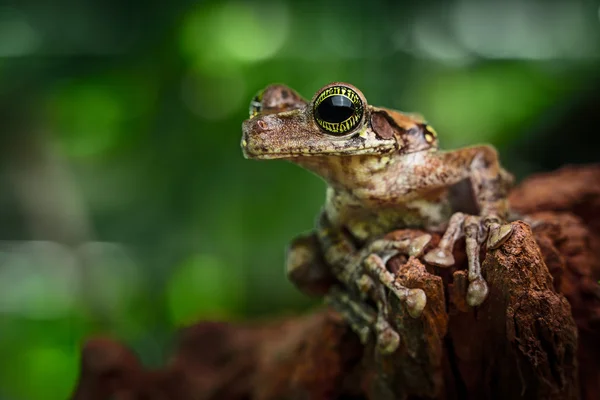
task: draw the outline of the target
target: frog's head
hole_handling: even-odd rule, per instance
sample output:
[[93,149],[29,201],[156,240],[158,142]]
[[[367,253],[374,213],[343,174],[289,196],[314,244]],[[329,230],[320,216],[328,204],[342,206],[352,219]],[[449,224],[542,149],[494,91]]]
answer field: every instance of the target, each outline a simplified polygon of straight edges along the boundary
[[402,154],[437,148],[437,138],[435,133],[420,117],[369,105],[361,91],[349,84],[336,82],[325,86],[316,93],[309,103],[293,90],[283,85],[270,85],[254,97],[250,105],[250,118],[243,122],[242,150],[247,158],[266,159],[280,158],[294,160],[307,156],[341,156],[380,155],[395,152]]

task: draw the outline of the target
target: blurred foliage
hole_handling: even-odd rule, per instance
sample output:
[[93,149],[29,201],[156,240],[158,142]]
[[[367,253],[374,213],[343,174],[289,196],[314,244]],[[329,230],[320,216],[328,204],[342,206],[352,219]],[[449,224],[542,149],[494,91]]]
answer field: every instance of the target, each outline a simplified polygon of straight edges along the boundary
[[272,82],[284,82],[310,98],[318,88],[332,81],[348,81],[362,89],[370,103],[424,114],[440,134],[445,148],[490,141],[500,149],[504,165],[518,176],[558,167],[561,163],[592,161],[590,145],[551,129],[598,83],[600,26],[598,5],[588,1],[543,2],[457,0],[424,4],[346,1],[318,2],[202,1],[183,0],[139,6],[117,1],[35,1],[0,3],[0,151],[0,359],[0,399],[66,399],[77,377],[79,345],[91,334],[112,334],[128,342],[148,364],[159,365],[177,327],[202,319],[236,319],[295,312],[319,303],[297,293],[283,275],[284,249],[294,235],[310,229],[324,197],[324,184],[307,172],[283,162],[244,161],[239,148],[240,124],[247,116],[248,101],[256,91]]

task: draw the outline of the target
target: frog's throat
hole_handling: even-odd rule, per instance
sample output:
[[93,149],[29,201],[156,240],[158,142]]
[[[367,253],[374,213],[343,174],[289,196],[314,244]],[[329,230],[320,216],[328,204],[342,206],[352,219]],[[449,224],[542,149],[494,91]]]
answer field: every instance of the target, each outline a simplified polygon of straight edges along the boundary
[[374,154],[356,155],[352,156],[347,155],[341,157],[333,155],[317,157],[298,157],[286,159],[289,161],[319,176],[327,182],[329,186],[349,189],[369,187],[373,180],[378,180],[394,163],[395,156]]

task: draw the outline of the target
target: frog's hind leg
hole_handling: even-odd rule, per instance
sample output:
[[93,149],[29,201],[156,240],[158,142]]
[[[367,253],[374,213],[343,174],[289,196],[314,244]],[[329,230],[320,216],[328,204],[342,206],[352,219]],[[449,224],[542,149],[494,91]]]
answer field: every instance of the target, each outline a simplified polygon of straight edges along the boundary
[[360,300],[352,298],[347,291],[336,285],[331,288],[325,298],[325,302],[339,313],[350,326],[353,331],[358,335],[362,344],[366,344],[369,338],[371,328],[377,321],[377,316],[376,312]]
[[322,296],[326,294],[331,286],[336,282],[335,278],[329,267],[325,262],[321,253],[317,237],[315,233],[309,233],[295,238],[290,245],[287,251],[286,258],[286,272],[290,281],[294,283],[296,287],[309,296]]
[[377,345],[381,353],[390,354],[394,352],[398,347],[400,342],[400,338],[398,334],[390,325],[388,321],[388,306],[387,295],[384,286],[376,284],[369,276],[363,275],[358,281],[358,286],[360,291],[368,296],[376,302],[377,308],[377,320],[374,327],[377,335]]

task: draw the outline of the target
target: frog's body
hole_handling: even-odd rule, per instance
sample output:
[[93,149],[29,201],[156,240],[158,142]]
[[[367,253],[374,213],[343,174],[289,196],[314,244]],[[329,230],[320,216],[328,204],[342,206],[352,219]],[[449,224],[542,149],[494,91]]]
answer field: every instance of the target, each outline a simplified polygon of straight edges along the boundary
[[[322,177],[328,184],[326,202],[316,230],[317,244],[303,236],[293,243],[288,258],[288,271],[293,280],[303,289],[326,274],[328,268],[345,289],[335,289],[337,304],[354,302],[352,309],[356,311],[356,298],[366,295],[376,302],[379,310],[376,323],[382,348],[392,352],[397,346],[397,340],[385,322],[387,308],[386,295],[378,281],[407,303],[410,315],[419,315],[425,305],[424,293],[418,289],[409,289],[399,286],[385,267],[385,258],[398,251],[419,256],[430,238],[421,237],[402,243],[391,243],[380,238],[387,233],[400,228],[447,229],[438,247],[425,256],[426,261],[439,266],[453,265],[452,248],[459,236],[466,236],[469,261],[469,304],[479,305],[487,295],[487,287],[481,276],[478,255],[480,245],[487,235],[488,246],[497,246],[510,235],[510,225],[499,225],[509,212],[506,196],[510,175],[500,167],[496,151],[491,146],[477,146],[451,151],[438,151],[437,134],[421,117],[369,105],[360,91],[348,84],[334,83],[324,87],[308,103],[292,90],[282,85],[269,86],[251,102],[251,118],[243,123],[242,149],[248,158],[268,159],[279,158],[294,162]],[[448,194],[450,187],[466,179],[470,179],[480,216],[454,213],[450,206]],[[318,265],[316,252],[323,254],[326,266]],[[363,308],[363,320],[368,320],[368,309]],[[356,326],[356,318],[346,316]]]
[[444,192],[440,193],[428,193],[429,198],[405,198],[401,199],[391,196],[383,200],[365,199],[357,198],[354,194],[343,191],[336,191],[330,188],[327,192],[327,198],[324,208],[324,212],[332,225],[345,227],[358,242],[365,242],[371,238],[386,234],[392,230],[400,228],[426,228],[442,226],[447,222],[451,214],[451,210]]

